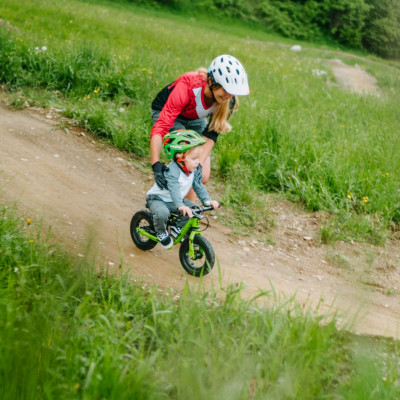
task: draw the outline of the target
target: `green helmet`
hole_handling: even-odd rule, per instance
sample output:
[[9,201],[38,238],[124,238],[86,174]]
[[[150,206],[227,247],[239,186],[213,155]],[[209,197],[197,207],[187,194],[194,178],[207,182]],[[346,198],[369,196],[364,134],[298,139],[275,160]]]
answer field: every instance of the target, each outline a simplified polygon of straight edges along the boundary
[[197,146],[205,144],[206,142],[204,138],[196,132],[192,130],[186,130],[182,129],[171,132],[164,136],[163,144],[165,153],[168,159],[173,159],[176,153],[184,153],[190,149]]

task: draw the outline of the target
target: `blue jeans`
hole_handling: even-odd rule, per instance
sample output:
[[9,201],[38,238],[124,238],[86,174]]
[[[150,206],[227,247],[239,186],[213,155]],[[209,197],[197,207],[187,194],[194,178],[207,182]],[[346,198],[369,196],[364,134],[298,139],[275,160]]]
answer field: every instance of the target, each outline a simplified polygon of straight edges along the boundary
[[[165,202],[159,197],[155,195],[148,195],[146,198],[146,207],[150,210],[153,215],[153,220],[154,226],[156,233],[162,233],[166,231],[166,224],[171,212],[177,212],[177,208],[175,207],[174,203],[170,202]],[[179,217],[179,226],[183,227],[188,220],[188,217]],[[189,207],[195,206],[196,204],[187,199],[183,199],[184,204]]]

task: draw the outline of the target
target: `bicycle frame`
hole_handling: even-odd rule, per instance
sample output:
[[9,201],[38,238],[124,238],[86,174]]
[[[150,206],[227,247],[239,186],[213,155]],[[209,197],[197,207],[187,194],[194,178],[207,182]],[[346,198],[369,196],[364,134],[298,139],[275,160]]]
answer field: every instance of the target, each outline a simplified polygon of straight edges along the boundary
[[[189,274],[195,277],[200,277],[207,274],[211,271],[215,264],[216,259],[214,250],[211,244],[203,234],[203,231],[207,229],[209,225],[209,221],[204,212],[213,210],[215,208],[211,205],[205,206],[192,205],[191,210],[191,218],[183,217],[182,213],[177,210],[173,210],[170,214],[166,224],[166,229],[169,233],[172,240],[172,245],[181,244],[178,246],[179,260],[184,270]],[[157,237],[154,225],[154,216],[150,211],[144,210],[138,210],[132,217],[130,225],[130,234],[135,245],[142,251],[148,251],[153,249],[160,241]],[[200,220],[206,221],[205,226],[200,226]]]
[[[188,239],[189,241],[189,256],[194,257],[195,255],[195,251],[193,245],[193,240],[196,235],[202,235],[202,232],[200,230],[200,220],[204,218],[204,216],[197,213],[193,210],[193,217],[190,219],[188,221],[182,229],[179,235],[174,239],[173,244],[175,245],[181,242],[188,233],[190,231]],[[143,228],[137,227],[136,230],[139,234],[148,238],[156,242],[159,242],[159,239],[154,235],[149,232]],[[208,210],[213,208],[206,207],[202,210]]]

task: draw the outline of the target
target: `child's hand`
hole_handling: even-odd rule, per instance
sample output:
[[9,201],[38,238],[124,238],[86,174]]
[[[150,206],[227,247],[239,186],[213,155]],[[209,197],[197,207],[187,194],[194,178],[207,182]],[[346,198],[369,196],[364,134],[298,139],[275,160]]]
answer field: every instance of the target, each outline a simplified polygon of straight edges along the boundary
[[190,218],[194,217],[193,216],[192,210],[187,206],[183,205],[183,206],[178,207],[178,210],[182,212],[183,216],[187,216],[186,215]]
[[214,209],[220,208],[218,207],[220,206],[218,202],[214,200],[213,199],[210,203],[210,205],[212,205]]

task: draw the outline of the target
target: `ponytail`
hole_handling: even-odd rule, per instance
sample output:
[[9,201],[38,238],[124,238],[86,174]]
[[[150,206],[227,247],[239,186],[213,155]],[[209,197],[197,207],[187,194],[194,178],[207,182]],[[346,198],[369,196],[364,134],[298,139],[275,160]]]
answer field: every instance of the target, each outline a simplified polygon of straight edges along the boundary
[[210,125],[209,126],[209,130],[213,130],[218,133],[225,132],[229,132],[232,128],[228,121],[233,112],[237,110],[239,106],[238,96],[233,96],[231,100],[221,104],[217,104],[215,109],[211,117]]
[[[208,129],[220,133],[225,132],[229,132],[232,128],[228,121],[233,112],[237,110],[239,106],[238,96],[234,95],[231,100],[221,104],[217,103],[214,111],[211,117]],[[204,68],[200,68],[196,70],[200,74],[204,76],[204,79],[207,79],[207,70]],[[214,87],[219,87],[222,85],[214,84]]]

